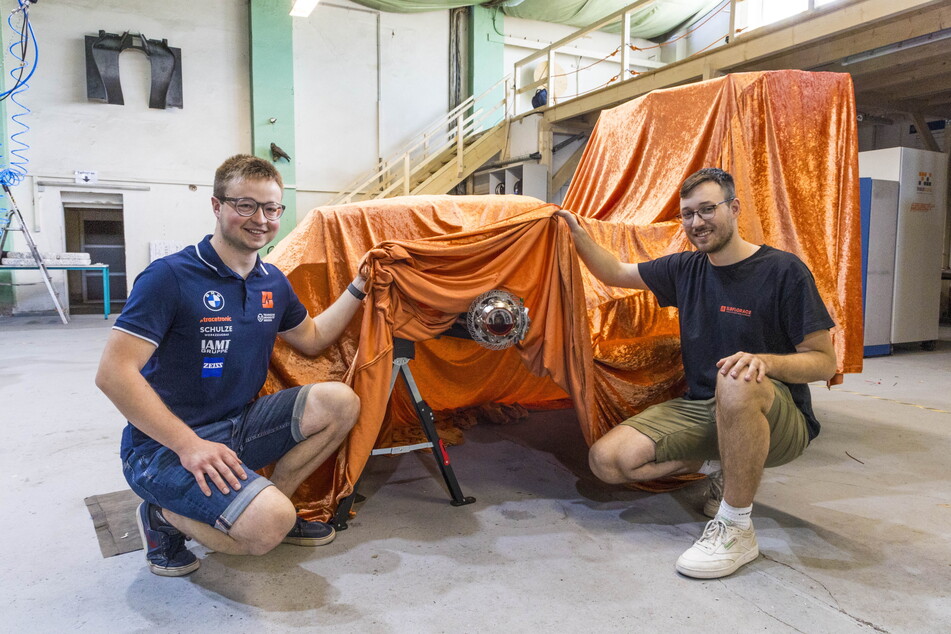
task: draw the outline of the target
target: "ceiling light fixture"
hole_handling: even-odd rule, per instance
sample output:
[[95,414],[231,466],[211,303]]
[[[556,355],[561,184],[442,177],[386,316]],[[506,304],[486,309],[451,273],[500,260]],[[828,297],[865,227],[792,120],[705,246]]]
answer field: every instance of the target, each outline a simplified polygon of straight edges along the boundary
[[290,16],[308,18],[320,0],[294,0],[294,3],[290,12]]

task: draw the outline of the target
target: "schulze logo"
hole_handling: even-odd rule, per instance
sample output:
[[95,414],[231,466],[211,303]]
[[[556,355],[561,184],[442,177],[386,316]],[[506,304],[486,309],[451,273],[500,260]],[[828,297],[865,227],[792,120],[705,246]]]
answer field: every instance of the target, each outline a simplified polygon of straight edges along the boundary
[[206,307],[211,310],[216,312],[221,310],[224,305],[224,298],[220,293],[214,290],[208,290],[203,297],[203,301]]
[[216,325],[212,326],[200,326],[199,331],[201,335],[209,337],[229,337],[233,330],[232,325]]
[[274,304],[273,299],[273,293],[270,291],[262,291],[262,308],[273,308]]
[[204,357],[201,376],[202,378],[213,377],[221,377],[223,372],[224,358],[222,357]]
[[747,317],[751,317],[751,311],[747,309],[743,309],[729,306],[721,305],[720,312],[723,312],[742,316]]

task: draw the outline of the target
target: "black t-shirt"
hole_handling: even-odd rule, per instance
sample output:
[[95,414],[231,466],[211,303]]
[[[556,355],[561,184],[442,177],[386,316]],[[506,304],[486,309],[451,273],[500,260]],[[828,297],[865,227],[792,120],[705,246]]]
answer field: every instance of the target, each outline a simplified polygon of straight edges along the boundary
[[[715,267],[702,252],[682,252],[639,264],[639,274],[662,306],[676,306],[679,310],[682,355],[688,389],[685,399],[710,399],[715,395],[717,361],[738,351],[769,354],[790,354],[812,332],[832,328],[834,324],[823,303],[811,273],[803,262],[793,254],[763,245],[755,254],[735,264]],[[811,440],[819,433],[820,426],[812,410],[808,385],[787,383],[794,401],[806,418]]]

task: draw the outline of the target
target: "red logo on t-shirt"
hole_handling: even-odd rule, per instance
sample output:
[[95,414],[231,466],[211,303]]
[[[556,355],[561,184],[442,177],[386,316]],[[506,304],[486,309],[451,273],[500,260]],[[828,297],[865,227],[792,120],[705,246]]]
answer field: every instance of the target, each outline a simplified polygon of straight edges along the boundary
[[730,313],[746,317],[751,317],[751,310],[738,308],[729,306],[721,305],[720,312]]
[[273,308],[274,305],[272,292],[268,291],[262,291],[262,308]]

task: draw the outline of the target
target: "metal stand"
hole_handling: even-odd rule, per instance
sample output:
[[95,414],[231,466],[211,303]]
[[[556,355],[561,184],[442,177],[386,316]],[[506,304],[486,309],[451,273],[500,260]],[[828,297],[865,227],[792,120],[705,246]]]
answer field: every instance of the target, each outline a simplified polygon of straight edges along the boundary
[[[63,324],[68,324],[69,322],[52,282],[49,272],[37,248],[18,208],[7,184],[3,184],[2,187],[11,204],[11,209],[6,212],[0,220],[0,254],[3,254],[3,246],[9,231],[19,230],[23,233],[32,256],[41,273],[44,282]],[[11,222],[15,216],[19,224],[19,228],[11,228]]]
[[[415,356],[415,342],[399,338],[394,338],[393,367],[389,392],[391,396],[398,376],[402,376],[412,397],[413,405],[428,442],[388,448],[374,449],[370,455],[399,454],[426,448],[432,448],[434,457],[448,488],[451,498],[450,505],[461,506],[476,502],[474,497],[464,496],[454,474],[444,442],[439,437],[436,430],[433,411],[421,396],[408,364]],[[356,484],[352,493],[341,501],[332,520],[336,530],[346,530],[350,511],[358,495]]]

